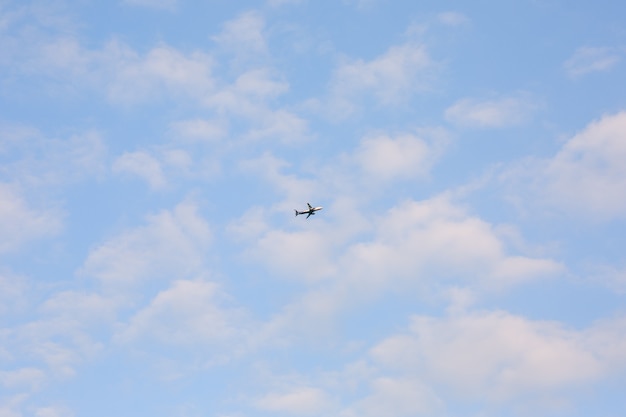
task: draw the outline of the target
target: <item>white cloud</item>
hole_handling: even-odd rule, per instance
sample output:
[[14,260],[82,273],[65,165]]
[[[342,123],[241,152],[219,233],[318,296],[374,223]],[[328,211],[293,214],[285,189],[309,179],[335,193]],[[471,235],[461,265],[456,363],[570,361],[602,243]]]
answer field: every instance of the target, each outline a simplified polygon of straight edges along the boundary
[[[135,176],[144,181],[153,190],[160,190],[172,188],[179,180],[202,179],[214,178],[221,170],[219,158],[220,154],[205,154],[193,146],[202,143],[206,145],[208,138],[194,137],[188,136],[182,140],[179,136],[175,142],[165,146],[155,146],[147,150],[125,152],[114,160],[112,164],[112,172],[119,175]],[[193,122],[189,127],[185,122],[183,126],[178,126],[175,130],[186,130],[189,135],[197,135],[210,134],[210,128],[206,131],[196,130],[205,128]]]
[[10,337],[5,345],[8,349],[12,349],[11,361],[27,361],[32,363],[31,367],[39,368],[45,372],[45,382],[70,378],[76,375],[78,365],[95,356],[101,351],[103,345],[90,337],[87,328],[89,323],[80,321],[79,317],[73,316],[51,315],[53,316],[45,316],[15,327],[10,330]]
[[606,217],[620,216],[626,212],[626,201],[623,197],[626,193],[626,166],[623,162],[626,157],[626,111],[612,115],[606,116],[592,123],[566,143],[554,158],[550,160],[543,174],[547,182],[547,195],[558,205]]
[[261,156],[255,159],[240,161],[240,169],[243,171],[264,179],[271,183],[275,189],[286,196],[286,201],[273,209],[289,210],[292,214],[294,209],[291,204],[296,201],[300,204],[308,199],[312,195],[321,195],[321,184],[312,179],[304,179],[292,174],[286,174],[281,171],[290,167],[289,163],[276,157],[269,153],[265,153]]
[[235,118],[242,118],[248,123],[243,138],[250,140],[266,139],[279,140],[285,143],[297,143],[308,139],[308,122],[290,110],[283,108],[274,108],[270,105],[272,100],[288,91],[289,85],[269,69],[259,68],[241,73],[232,85],[228,85],[222,88],[214,94],[207,96],[204,101],[206,105],[217,110],[220,115]]
[[[57,383],[76,376],[81,364],[95,358],[104,346],[93,335],[96,329],[101,330],[113,324],[118,303],[116,298],[107,298],[99,295],[69,290],[51,294],[38,308],[29,308],[28,312],[35,316],[13,316],[27,319],[23,322],[18,320],[0,330],[0,354],[5,370],[0,372],[0,385],[11,391],[33,394],[49,387],[51,383]],[[29,298],[37,299],[42,287],[33,284],[23,290],[16,298]]]
[[70,290],[56,293],[50,296],[41,306],[41,311],[48,317],[54,317],[57,319],[73,320],[80,316],[81,320],[81,325],[86,326],[92,323],[104,323],[109,324],[113,322],[115,318],[117,308],[121,306],[121,300],[114,296],[108,297],[95,293],[90,293]]
[[230,223],[227,227],[227,230],[231,238],[238,241],[245,240],[250,240],[262,235],[270,229],[270,225],[266,222],[267,214],[267,208],[258,206],[256,206],[251,208],[247,211],[239,218]]
[[466,24],[469,22],[469,19],[463,14],[459,12],[450,11],[446,12],[439,13],[437,17],[440,22],[446,25],[451,26],[458,26]]
[[[450,311],[463,311],[480,297],[506,291],[525,282],[560,275],[564,270],[563,264],[548,258],[532,257],[522,253],[512,253],[491,224],[468,213],[444,195],[425,201],[407,201],[391,209],[383,216],[370,217],[371,224],[347,233],[333,222],[321,223],[316,219],[315,229],[298,232],[269,231],[257,238],[253,249],[261,262],[290,279],[297,279],[309,283],[310,289],[287,305],[268,324],[265,330],[270,338],[293,340],[323,339],[332,331],[337,318],[350,311],[374,304],[390,294],[411,294],[417,299],[451,299]],[[450,288],[461,288],[466,294],[450,294]],[[302,252],[302,247],[312,248]]]
[[269,98],[275,97],[288,91],[289,85],[284,81],[280,80],[276,80],[273,73],[267,69],[260,68],[247,71],[238,76],[233,86],[233,90],[242,95],[250,97]]
[[292,233],[280,231],[269,231],[259,238],[255,248],[251,251],[251,255],[256,259],[266,264],[274,271],[291,280],[312,282],[326,279],[334,275],[336,268],[330,258],[333,249],[329,244],[328,239],[323,232],[309,230],[305,231]]
[[416,378],[401,378],[377,377],[370,382],[372,392],[365,398],[359,401],[349,409],[343,412],[346,416],[384,417],[393,415],[398,417],[429,416],[444,415],[445,406],[442,400],[438,398],[431,388]]
[[235,19],[225,23],[221,33],[212,38],[223,50],[236,56],[238,60],[244,61],[248,61],[254,57],[263,56],[267,53],[267,44],[264,33],[265,27],[265,20],[259,13],[252,11],[241,14]]
[[41,369],[30,367],[32,368],[22,368],[11,371],[0,371],[0,385],[4,386],[7,389],[13,389],[26,387],[30,391],[35,391],[41,387],[47,377]]
[[563,212],[588,218],[593,221],[605,221],[623,217],[626,212],[626,201],[623,197],[626,193],[626,166],[622,163],[626,157],[626,111],[605,116],[591,123],[565,143],[552,159],[529,159],[503,172],[501,179],[511,187],[510,198],[527,208],[545,210],[546,207],[555,208]]
[[21,394],[10,396],[5,396],[2,398],[0,398],[0,416],[5,417],[22,417],[23,415],[20,410],[27,399],[28,395],[24,393],[19,393]]
[[307,120],[295,114],[285,110],[279,110],[268,113],[264,123],[257,128],[251,130],[247,136],[252,139],[265,138],[278,138],[284,143],[288,144],[301,143],[308,140],[311,136],[309,132],[309,126]]
[[169,281],[195,275],[203,270],[206,254],[212,236],[208,223],[198,214],[196,205],[189,202],[183,202],[170,211],[165,211],[147,217],[147,225],[138,227],[122,233],[112,238],[91,250],[81,270],[82,275],[95,277],[108,287],[117,288],[131,288],[146,281],[163,280]]
[[[183,100],[188,103],[190,98],[217,111],[217,120],[221,125],[218,132],[209,132],[206,125],[202,126],[203,135],[224,135],[226,126],[237,126],[241,137],[250,139],[275,138],[286,143],[294,143],[308,138],[306,121],[288,108],[271,106],[272,100],[289,90],[289,84],[267,66],[267,43],[265,37],[265,21],[259,13],[248,12],[225,24],[223,31],[214,38],[218,46],[217,54],[224,51],[234,54],[233,69],[234,83],[226,83],[214,77],[213,70],[215,60],[212,55],[199,50],[185,52],[163,43],[141,53],[119,39],[110,40],[99,48],[88,48],[75,37],[65,34],[53,36],[37,34],[34,40],[16,39],[16,43],[25,45],[9,63],[23,73],[46,76],[54,81],[56,91],[65,96],[91,89],[102,93],[113,103],[129,106],[166,99]],[[198,136],[200,126],[176,126],[191,136]],[[230,117],[243,119],[234,124],[227,123]]]
[[[216,57],[180,38],[173,44],[135,46],[118,39],[99,45],[103,32],[90,30],[75,38],[68,32],[29,35],[25,25],[0,42],[0,50],[17,39],[15,51],[1,57],[6,84],[45,94],[60,85],[78,94],[51,113],[86,123],[115,121],[120,109],[86,119],[69,111],[76,106],[101,106],[93,91],[116,104],[151,104],[146,112],[131,111],[132,124],[156,109],[152,122],[169,128],[169,143],[143,148],[116,138],[119,151],[108,159],[102,135],[92,131],[52,140],[27,127],[0,143],[1,156],[22,155],[0,168],[8,184],[0,184],[0,253],[4,255],[27,243],[59,232],[62,218],[53,206],[35,204],[31,186],[58,196],[46,187],[111,172],[136,176],[154,189],[176,188],[176,193],[152,195],[147,204],[162,204],[186,189],[209,197],[218,223],[233,216],[258,194],[262,198],[227,230],[242,240],[220,243],[215,253],[212,229],[200,208],[192,202],[157,210],[135,225],[132,214],[108,213],[113,225],[99,224],[108,236],[90,244],[81,217],[63,239],[8,261],[34,275],[31,282],[0,270],[0,363],[0,387],[17,391],[47,391],[22,399],[2,393],[0,415],[70,416],[72,412],[57,404],[41,404],[51,392],[91,390],[92,376],[106,368],[106,379],[118,387],[101,397],[130,388],[142,376],[148,385],[139,390],[139,408],[147,404],[141,393],[149,392],[156,408],[184,415],[215,413],[242,416],[246,413],[356,417],[462,414],[463,404],[446,411],[444,401],[455,394],[471,396],[469,410],[479,414],[483,398],[524,400],[541,391],[550,396],[600,380],[613,371],[621,379],[626,361],[626,327],[623,320],[608,320],[583,331],[501,312],[471,313],[472,306],[501,301],[494,292],[563,272],[563,265],[541,253],[509,245],[495,225],[445,196],[430,198],[427,194],[443,184],[426,183],[446,144],[414,130],[386,131],[358,136],[350,122],[315,146],[271,149],[271,143],[250,142],[272,138],[286,144],[310,137],[308,120],[286,103],[298,96],[281,72],[273,70],[267,33],[304,11],[286,8],[266,22],[263,15],[253,12],[240,15],[215,37]],[[326,94],[328,111],[364,109],[375,101],[380,106],[401,106],[431,87],[438,65],[423,44],[408,42],[359,58],[353,55],[337,67]],[[567,197],[562,190],[579,181],[580,172],[612,173],[608,199],[624,195],[620,133],[626,126],[618,122],[599,135],[608,118],[589,128],[588,138],[569,142],[557,157],[543,166],[544,186],[557,201],[586,197]],[[462,126],[499,127],[525,122],[535,109],[532,97],[514,95],[461,100],[449,109],[449,120]],[[449,317],[413,317],[411,327],[380,342],[359,361],[336,372],[324,370],[339,367],[391,326],[395,333],[406,309],[447,309]],[[176,384],[160,381],[142,367],[164,360],[178,375],[190,360],[195,376]],[[209,158],[223,161],[227,181],[200,188],[195,176]],[[264,365],[290,375],[302,371],[305,381],[270,387],[256,372]],[[200,382],[223,386],[205,396],[195,391],[161,398],[161,393]],[[310,200],[327,208],[308,221],[292,213]],[[174,8],[178,0],[126,0],[139,6]],[[453,12],[437,16],[444,25],[465,25],[466,17]],[[406,114],[391,118],[397,127],[420,124],[428,114],[409,120]],[[88,251],[77,278],[66,273],[76,266],[76,248]],[[74,205],[83,188],[65,192],[70,213],[82,208]],[[229,184],[242,195],[217,202],[219,191]],[[243,259],[232,252],[238,244],[256,265],[235,265]],[[251,319],[240,303],[251,306],[266,322]],[[586,174],[583,191],[602,180]],[[261,3],[277,6],[302,0],[267,0]],[[355,127],[362,132],[378,122],[372,118]],[[623,282],[623,268],[605,271]],[[0,27],[13,26],[12,18],[1,15]],[[29,106],[30,98],[23,99],[11,114]],[[296,343],[296,348],[274,349],[284,341]],[[208,363],[224,365],[213,372],[204,372]],[[610,212],[619,213],[625,206],[616,201]],[[265,150],[266,155],[241,163],[241,153],[252,159]],[[94,188],[90,192],[108,191],[110,184]],[[281,49],[279,62],[294,50]],[[323,379],[330,373],[342,374],[337,380]],[[121,27],[120,38],[135,38]],[[342,0],[365,6],[372,1]],[[235,303],[224,292],[233,287]],[[31,284],[44,294],[33,297]],[[127,373],[115,367],[132,364]],[[60,120],[38,121],[50,126]]]
[[[92,336],[96,327],[101,330],[101,325],[111,325],[114,319],[115,300],[102,297],[98,295],[72,291],[54,292],[46,299],[42,295],[41,290],[49,290],[50,286],[34,282],[29,285],[23,284],[11,294],[16,300],[9,302],[9,307],[13,304],[27,304],[28,310],[17,308],[12,313],[28,312],[28,315],[20,314],[9,315],[9,322],[0,332],[0,357],[5,368],[0,373],[0,385],[8,392],[20,392],[30,396],[49,387],[51,383],[57,383],[75,376],[81,364],[89,360],[93,360],[102,349],[102,344]],[[39,307],[35,307],[35,303],[39,297],[44,298]],[[0,280],[0,290],[6,288]]]
[[136,175],[143,179],[149,184],[152,189],[160,189],[166,186],[167,182],[163,173],[160,162],[155,158],[145,152],[139,151],[134,152],[126,152],[115,160],[112,167],[113,173],[128,173]]
[[575,78],[580,77],[595,72],[606,72],[612,69],[621,59],[621,52],[618,48],[604,47],[581,47],[564,63],[564,67],[569,76]]
[[436,65],[428,54],[425,46],[411,43],[391,47],[382,55],[370,61],[358,60],[348,60],[340,65],[335,71],[331,84],[330,111],[334,112],[333,117],[339,118],[348,116],[358,107],[357,102],[362,99],[363,95],[373,95],[381,105],[392,105],[401,103],[408,99],[415,93],[429,89],[432,78],[432,70]]
[[[196,205],[185,201],[173,209],[148,217],[148,224],[120,234],[91,250],[80,272],[84,276],[96,278],[102,286],[95,292],[72,290],[54,292],[39,307],[40,318],[15,327],[7,334],[6,355],[12,359],[33,361],[32,367],[42,367],[46,381],[73,377],[79,364],[96,356],[103,346],[99,340],[112,329],[122,310],[135,306],[143,298],[133,291],[143,284],[154,290],[161,287],[164,282],[174,282],[169,289],[161,291],[151,303],[134,314],[128,323],[117,323],[119,340],[138,342],[149,340],[163,343],[185,344],[185,340],[211,342],[229,336],[220,332],[237,319],[236,331],[241,331],[240,312],[234,309],[221,310],[215,305],[216,293],[214,285],[199,280],[191,281],[185,278],[200,276],[205,273],[206,250],[211,241],[211,234],[207,223],[198,215]],[[5,374],[5,382],[16,381],[18,374]]]
[[298,387],[283,393],[271,393],[264,396],[256,401],[256,405],[258,408],[272,412],[285,413],[296,415],[318,415],[323,414],[330,407],[331,402],[327,394],[323,391],[317,388],[309,387]]
[[[252,259],[266,265],[272,272],[285,279],[318,284],[316,289],[286,308],[283,314],[302,318],[330,314],[367,302],[391,291],[404,291],[410,288],[418,294],[430,294],[434,287],[456,286],[471,291],[474,299],[485,293],[502,291],[528,281],[559,275],[565,270],[562,264],[546,257],[526,245],[509,244],[510,239],[502,236],[502,226],[496,226],[468,212],[445,195],[422,201],[403,201],[382,215],[369,211],[372,195],[378,189],[376,183],[380,178],[387,180],[421,177],[427,174],[445,140],[423,141],[419,136],[408,133],[392,137],[383,134],[367,136],[353,152],[329,163],[329,167],[315,167],[315,175],[309,180],[285,173],[289,164],[268,154],[263,157],[246,163],[246,169],[253,175],[264,177],[284,196],[284,200],[269,209],[255,209],[230,225],[229,231],[236,237],[251,243],[245,253]],[[272,230],[267,219],[274,211],[286,214],[312,196],[332,196],[332,205],[311,221],[296,223],[298,229]],[[279,318],[277,326],[292,326]],[[323,201],[310,203],[325,205]]]
[[[174,281],[170,287],[158,293],[148,306],[138,311],[121,330],[117,335],[118,341],[129,342],[135,342],[146,341],[150,344],[176,345],[186,347],[197,347],[200,343],[205,350],[207,346],[224,345],[228,342],[238,344],[240,350],[246,348],[242,343],[244,334],[243,311],[220,306],[224,297],[217,284],[199,279]],[[236,338],[238,342],[232,342]],[[232,350],[230,354],[236,353]]]
[[[39,28],[53,31],[70,32],[74,31],[77,27],[76,23],[71,20],[71,14],[67,5],[60,2],[31,2],[27,3],[9,0],[2,3],[2,13],[0,16],[0,30],[6,31],[7,34],[11,34],[13,29],[17,29],[27,25],[30,29]],[[3,39],[11,40],[10,36]],[[0,57],[1,62],[4,57]]]
[[110,101],[129,105],[162,98],[163,96],[201,99],[213,89],[214,81],[212,76],[213,60],[209,55],[200,51],[185,53],[165,44],[157,45],[144,54],[138,52],[120,40],[113,39],[100,48],[90,49],[81,44],[78,39],[65,33],[53,35],[35,32],[32,38],[15,38],[14,43],[19,46],[13,54],[12,66],[23,74],[48,76],[47,87],[54,85],[54,89],[48,88],[47,93],[67,95],[73,96],[83,91],[93,90],[104,93]]
[[157,98],[166,93],[172,96],[190,96],[200,99],[213,90],[214,82],[211,72],[213,64],[212,58],[207,54],[197,51],[186,55],[168,45],[159,45],[150,50],[145,56],[141,56],[124,44],[118,41],[112,41],[107,44],[103,51],[97,53],[93,61],[102,63],[104,67],[100,75],[105,81],[109,98],[114,102],[132,103],[152,98]]
[[[616,317],[596,322],[584,329],[574,329],[561,322],[530,319],[503,311],[480,311],[468,312],[459,310],[448,316],[411,316],[409,327],[377,342],[362,356],[336,370],[316,374],[307,373],[306,379],[314,378],[315,383],[302,384],[289,378],[292,388],[270,390],[256,405],[268,411],[297,414],[310,410],[317,404],[327,404],[327,414],[356,417],[448,415],[450,406],[461,407],[469,405],[498,412],[502,408],[527,410],[535,415],[576,403],[579,389],[587,390],[614,377],[620,378],[626,366],[626,321],[624,317]],[[318,321],[312,321],[298,337],[302,341],[303,335],[316,334],[314,340],[319,344]],[[326,392],[332,392],[336,398],[329,402]],[[290,311],[292,315],[302,311]]]
[[28,305],[28,298],[27,296],[30,285],[24,277],[3,271],[4,272],[0,272],[0,315],[8,317],[10,313],[13,313],[21,310]]
[[218,120],[191,119],[171,123],[170,128],[173,135],[180,137],[182,141],[203,142],[214,142],[226,137],[228,130],[226,122]]
[[74,412],[70,409],[66,407],[62,406],[48,406],[44,407],[37,408],[35,412],[35,417],[73,417],[75,416]]
[[88,131],[65,138],[60,139],[47,137],[36,129],[25,126],[2,126],[0,133],[5,140],[0,151],[9,156],[0,171],[15,182],[29,186],[62,186],[92,177],[102,176],[106,170],[105,163],[107,150],[106,145],[101,135],[95,131]]
[[590,278],[593,282],[598,283],[607,287],[619,294],[626,294],[626,268],[613,265],[608,265],[597,265],[591,268],[590,273],[589,271]]
[[378,181],[386,181],[394,179],[402,179],[420,177],[424,177],[428,175],[440,152],[441,144],[436,142],[432,144],[412,134],[401,134],[393,137],[383,134],[365,137],[353,156],[361,168],[368,176]]
[[487,128],[499,128],[518,125],[528,121],[538,106],[535,100],[526,94],[518,94],[516,95],[499,97],[488,99],[482,99],[468,98],[460,99],[445,111],[445,116],[447,120],[454,124],[464,127]]
[[551,260],[508,255],[504,243],[499,238],[492,225],[481,219],[470,215],[461,208],[456,206],[444,195],[427,201],[409,201],[393,208],[379,221],[375,238],[370,242],[365,242],[352,246],[346,254],[345,261],[353,274],[363,281],[378,285],[392,277],[398,280],[424,281],[435,277],[453,279],[473,284],[484,290],[505,288],[521,281],[558,273],[563,267]]
[[0,145],[0,152],[4,154],[13,149],[19,149],[23,144],[25,142],[31,143],[42,136],[39,130],[33,127],[29,126],[13,124],[3,124],[0,127],[0,135],[3,139]]
[[626,317],[622,316],[609,317],[599,320],[591,327],[585,330],[584,337],[585,343],[596,355],[602,362],[603,366],[603,371],[608,375],[620,374],[626,366]]
[[30,241],[53,235],[59,232],[62,226],[62,222],[60,214],[54,209],[41,210],[30,207],[16,187],[6,184],[0,183],[0,254],[17,250],[20,247]]
[[[266,214],[275,211],[292,211],[295,207],[308,202],[319,205],[331,198],[335,205],[331,214],[336,220],[340,218],[343,231],[356,227],[356,223],[362,223],[361,208],[369,203],[377,192],[384,189],[393,181],[426,179],[449,141],[447,132],[442,129],[415,129],[414,131],[391,134],[380,132],[365,135],[349,153],[341,154],[320,166],[308,166],[306,177],[299,177],[290,173],[291,164],[268,153],[254,159],[241,162],[241,169],[248,173],[263,178],[284,196],[283,200],[275,204]],[[308,200],[314,195],[318,202]]]
[[371,350],[371,356],[384,372],[396,372],[408,376],[419,376],[430,384],[440,387],[445,396],[493,402],[537,399],[548,394],[559,395],[563,388],[591,384],[615,371],[614,367],[624,367],[624,354],[617,351],[625,344],[623,320],[615,320],[597,324],[583,331],[570,330],[555,322],[535,321],[503,312],[486,312],[442,318],[417,316],[412,319],[409,332],[389,337]]
[[445,295],[448,300],[449,306],[448,304],[447,312],[451,314],[459,314],[465,311],[476,302],[476,292],[472,290],[465,287],[452,286],[447,290]]
[[423,45],[416,45],[406,44],[392,47],[382,55],[369,62],[358,60],[344,63],[336,70],[334,84],[334,88],[341,93],[349,93],[371,90],[383,103],[388,104],[402,98],[407,92],[411,92],[424,87],[419,84],[417,76],[419,71],[431,66],[432,62]]
[[[236,97],[246,98],[250,100],[273,98],[278,96],[288,91],[289,87],[288,83],[283,80],[279,80],[274,72],[265,68],[259,68],[247,71],[241,73],[229,89]],[[236,110],[234,108],[230,110]]]
[[178,172],[185,174],[190,174],[193,164],[193,160],[191,155],[188,151],[181,149],[171,149],[162,151],[162,157],[165,165],[173,169]]

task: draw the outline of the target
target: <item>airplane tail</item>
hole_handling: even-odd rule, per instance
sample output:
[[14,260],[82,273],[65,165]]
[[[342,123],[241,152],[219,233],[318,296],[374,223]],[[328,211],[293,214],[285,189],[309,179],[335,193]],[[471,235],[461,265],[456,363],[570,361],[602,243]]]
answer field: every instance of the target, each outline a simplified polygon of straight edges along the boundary
[[295,216],[297,216],[302,213],[298,212],[295,208],[294,210],[295,212]]

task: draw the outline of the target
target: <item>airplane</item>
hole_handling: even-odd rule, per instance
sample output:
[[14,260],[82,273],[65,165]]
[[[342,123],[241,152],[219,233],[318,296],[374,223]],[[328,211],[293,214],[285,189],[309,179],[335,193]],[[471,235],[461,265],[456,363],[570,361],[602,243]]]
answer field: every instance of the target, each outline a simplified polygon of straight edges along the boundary
[[297,216],[303,214],[307,214],[307,219],[312,215],[314,215],[316,211],[322,210],[324,208],[322,207],[314,207],[309,203],[307,203],[308,207],[308,210],[305,211],[301,211],[295,210],[295,215]]

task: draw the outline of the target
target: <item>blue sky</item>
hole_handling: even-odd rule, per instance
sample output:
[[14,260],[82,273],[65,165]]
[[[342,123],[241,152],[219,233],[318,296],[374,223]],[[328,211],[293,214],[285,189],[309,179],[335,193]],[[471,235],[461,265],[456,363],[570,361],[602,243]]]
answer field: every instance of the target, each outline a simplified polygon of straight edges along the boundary
[[[298,416],[374,417],[453,416],[619,416],[626,407],[626,257],[626,5],[616,1],[509,0],[496,1],[269,0],[265,1],[119,0],[108,2],[2,0],[0,8],[0,417],[134,416],[217,417]],[[325,208],[309,220],[293,215],[308,202]]]

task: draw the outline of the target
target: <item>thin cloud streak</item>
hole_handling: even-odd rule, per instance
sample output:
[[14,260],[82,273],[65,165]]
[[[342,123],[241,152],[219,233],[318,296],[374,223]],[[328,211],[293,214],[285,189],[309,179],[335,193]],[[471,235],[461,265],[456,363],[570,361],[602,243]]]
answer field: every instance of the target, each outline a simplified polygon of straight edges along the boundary
[[617,48],[605,47],[581,47],[564,63],[564,67],[568,75],[573,78],[578,78],[596,72],[608,72],[620,62],[623,51]]
[[501,128],[523,124],[529,120],[538,107],[538,103],[527,94],[522,93],[516,95],[485,99],[465,98],[458,101],[448,108],[445,112],[445,118],[452,123],[461,127],[480,128]]

